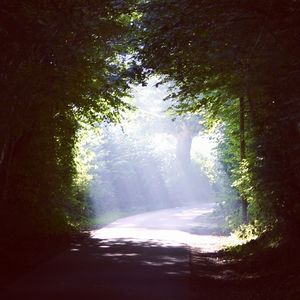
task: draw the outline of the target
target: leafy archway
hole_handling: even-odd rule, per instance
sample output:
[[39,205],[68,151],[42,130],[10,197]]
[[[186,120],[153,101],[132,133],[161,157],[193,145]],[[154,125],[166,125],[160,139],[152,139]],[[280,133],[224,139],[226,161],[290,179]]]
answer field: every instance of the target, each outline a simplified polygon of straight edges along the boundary
[[28,1],[2,1],[0,31],[2,41],[0,50],[1,70],[1,131],[0,156],[1,208],[2,232],[9,233],[12,229],[16,232],[21,223],[25,233],[29,228],[41,234],[70,230],[80,224],[79,216],[84,215],[87,208],[81,196],[82,192],[76,185],[76,168],[74,163],[76,134],[80,121],[116,121],[120,111],[130,108],[121,98],[127,94],[131,82],[143,82],[146,76],[152,73],[164,75],[163,81],[172,82],[176,88],[170,97],[178,99],[177,112],[204,113],[207,125],[219,124],[225,137],[220,146],[220,155],[231,181],[241,196],[244,209],[248,206],[248,216],[251,222],[259,225],[261,231],[277,226],[292,232],[299,231],[299,123],[300,114],[299,99],[299,2],[270,0],[267,5],[260,1],[200,1],[81,1]]

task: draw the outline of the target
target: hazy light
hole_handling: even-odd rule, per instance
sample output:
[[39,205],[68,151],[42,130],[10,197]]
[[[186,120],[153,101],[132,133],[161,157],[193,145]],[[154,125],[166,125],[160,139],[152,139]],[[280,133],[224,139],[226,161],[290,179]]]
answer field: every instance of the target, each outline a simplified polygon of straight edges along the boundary
[[209,136],[203,136],[199,135],[194,138],[192,144],[191,153],[192,157],[197,155],[199,153],[204,156],[213,158],[215,156],[215,152],[214,148],[218,145],[216,143],[209,138]]
[[161,133],[157,133],[153,135],[151,143],[156,151],[162,153],[170,151],[175,153],[176,139],[175,137],[169,134]]
[[[125,115],[121,124],[99,124],[98,132],[88,138],[88,142],[83,143],[86,150],[86,160],[91,169],[90,197],[95,213],[95,217],[101,218],[105,213],[140,210],[144,211],[164,208],[168,208],[191,203],[207,202],[212,200],[214,196],[208,173],[208,166],[201,166],[203,160],[208,161],[212,160],[214,144],[201,132],[194,138],[201,126],[197,126],[198,117],[182,116],[174,119],[166,112],[170,105],[170,101],[164,101],[168,93],[168,85],[155,85],[160,79],[153,78],[148,81],[148,86],[137,86],[133,88],[133,97],[132,102],[138,109]],[[186,143],[185,135],[194,137],[190,154],[190,143]],[[182,148],[185,157],[192,158],[183,161],[179,154]]]

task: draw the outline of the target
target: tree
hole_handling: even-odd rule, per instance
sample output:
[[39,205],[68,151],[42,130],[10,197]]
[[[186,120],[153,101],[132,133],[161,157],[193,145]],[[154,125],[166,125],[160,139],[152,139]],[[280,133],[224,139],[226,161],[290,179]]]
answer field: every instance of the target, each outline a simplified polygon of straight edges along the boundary
[[[242,163],[245,158],[246,158],[246,154],[245,135],[245,106],[244,99],[242,96],[239,100],[239,104],[240,108],[239,112],[240,116],[240,159]],[[242,195],[241,199],[242,205],[241,203],[242,209],[242,219],[244,223],[248,223],[248,218],[247,205],[248,207],[247,199],[245,199]]]
[[[80,197],[75,183],[77,174],[75,161],[77,134],[80,120],[117,120],[119,112],[129,107],[121,99],[127,92],[130,73],[122,62],[120,56],[123,48],[122,43],[128,20],[123,16],[127,6],[122,2],[100,1],[42,1],[29,0],[21,1],[1,1],[0,36],[1,40],[0,53],[0,96],[1,100],[0,153],[1,158],[0,171],[1,197],[1,231],[8,235],[13,229],[20,234],[30,234],[35,232],[42,235],[64,232],[79,227],[81,217],[85,215],[86,205]],[[123,12],[116,5],[122,5]]]
[[[171,0],[161,1],[146,1],[140,5],[141,17],[137,26],[140,36],[136,44],[137,56],[144,68],[166,75],[166,80],[172,81],[177,88],[172,95],[180,100],[177,108],[181,111],[198,112],[205,109],[209,111],[212,119],[225,124],[226,128],[234,127],[234,120],[228,119],[228,112],[234,113],[237,107],[234,103],[236,99],[245,99],[245,115],[248,126],[245,130],[247,149],[247,155],[242,162],[233,163],[231,173],[239,177],[235,179],[237,189],[241,195],[250,194],[249,202],[252,218],[259,218],[262,223],[266,218],[269,224],[276,225],[286,232],[298,232],[299,224],[299,207],[297,199],[299,195],[299,137],[296,129],[300,111],[299,104],[299,44],[297,38],[299,31],[300,8],[298,2],[269,0],[267,4],[261,1],[230,1],[224,0],[214,3],[204,0],[200,2],[189,0],[180,2]],[[231,155],[235,159],[241,150],[239,146],[233,149]]]

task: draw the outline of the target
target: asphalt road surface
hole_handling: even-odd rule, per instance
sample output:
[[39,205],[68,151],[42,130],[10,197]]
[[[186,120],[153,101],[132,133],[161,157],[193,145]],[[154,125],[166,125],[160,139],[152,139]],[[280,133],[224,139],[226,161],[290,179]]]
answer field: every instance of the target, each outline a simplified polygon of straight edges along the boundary
[[0,295],[0,299],[26,299],[31,300],[58,299],[70,299],[137,300],[178,300],[199,299],[191,285],[191,249],[204,252],[216,251],[225,243],[227,238],[217,234],[217,226],[209,215],[213,208],[213,204],[203,204],[192,207],[183,207],[156,211],[137,215],[121,219],[101,229],[91,232],[91,238],[87,238],[79,244],[73,244],[71,248],[49,261],[39,266],[33,271],[5,289]]

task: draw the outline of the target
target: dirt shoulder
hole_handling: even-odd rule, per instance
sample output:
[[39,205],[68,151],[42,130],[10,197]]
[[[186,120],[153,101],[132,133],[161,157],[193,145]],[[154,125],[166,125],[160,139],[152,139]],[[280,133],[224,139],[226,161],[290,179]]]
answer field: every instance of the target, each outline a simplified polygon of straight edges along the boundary
[[238,299],[246,300],[250,299],[265,300],[269,299],[276,300],[300,300],[300,261],[298,257],[294,259],[295,255],[291,256],[280,256],[274,253],[270,253],[261,257],[242,257],[233,256],[228,253],[203,253],[194,249],[191,255],[191,267],[192,287],[194,291],[198,296],[198,299],[208,299],[212,300],[217,299],[231,300]]

